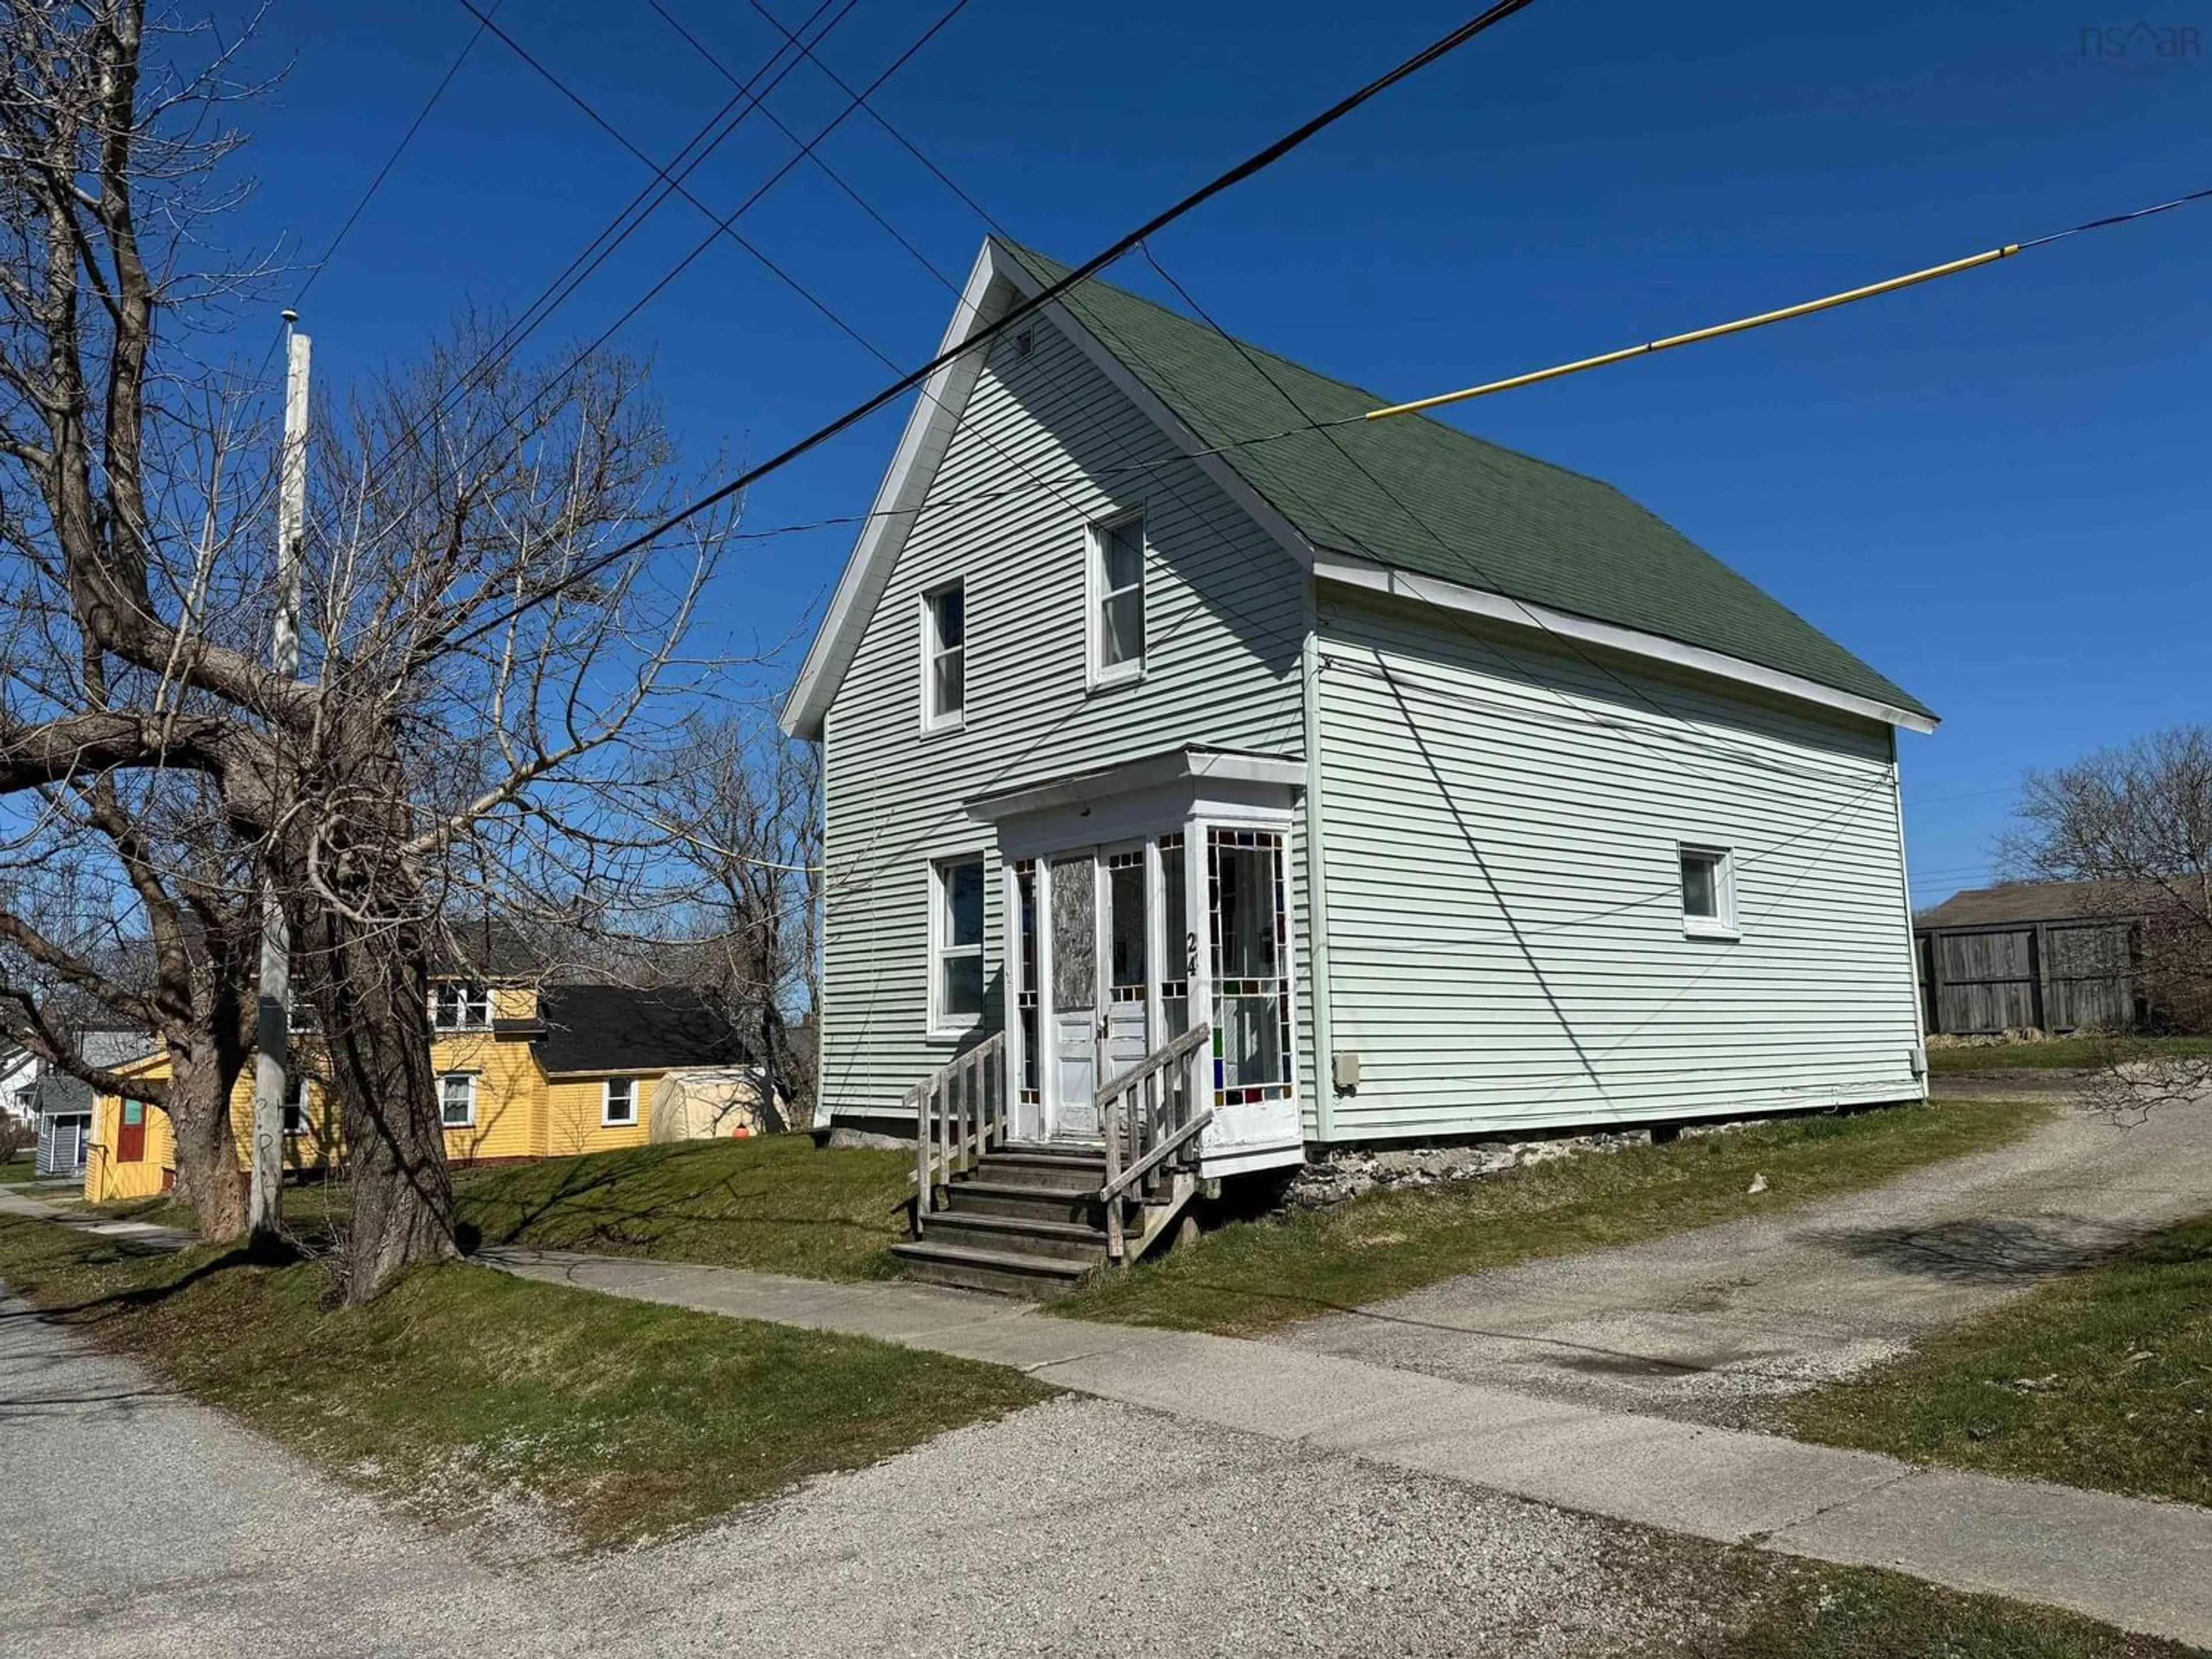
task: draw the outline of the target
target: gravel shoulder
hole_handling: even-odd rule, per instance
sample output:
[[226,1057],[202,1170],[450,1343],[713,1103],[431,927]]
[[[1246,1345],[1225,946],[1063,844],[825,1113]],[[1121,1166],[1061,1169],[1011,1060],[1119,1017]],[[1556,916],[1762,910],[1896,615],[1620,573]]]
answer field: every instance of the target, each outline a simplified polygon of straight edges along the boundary
[[1447,1482],[1177,1422],[1106,1401],[1061,1400],[949,1436],[871,1469],[823,1479],[678,1542],[592,1559],[515,1559],[519,1534],[439,1536],[392,1518],[218,1415],[161,1392],[138,1370],[8,1303],[0,1304],[0,1404],[11,1453],[10,1499],[0,1510],[0,1547],[18,1566],[0,1654],[64,1656],[659,1654],[1097,1654],[1147,1631],[1178,1652],[1604,1654],[1666,1640],[1703,1622],[1654,1580],[1674,1541]]
[[1449,1280],[1408,1296],[1280,1330],[1272,1340],[1379,1364],[1728,1426],[1756,1426],[1775,1400],[1897,1357],[1924,1333],[1982,1311],[2062,1272],[2097,1260],[2155,1227],[2212,1209],[2212,1101],[2200,1101],[2135,1126],[2120,1126],[2069,1106],[2024,1139],[1993,1152],[1948,1161],[1890,1184],[1788,1212]]

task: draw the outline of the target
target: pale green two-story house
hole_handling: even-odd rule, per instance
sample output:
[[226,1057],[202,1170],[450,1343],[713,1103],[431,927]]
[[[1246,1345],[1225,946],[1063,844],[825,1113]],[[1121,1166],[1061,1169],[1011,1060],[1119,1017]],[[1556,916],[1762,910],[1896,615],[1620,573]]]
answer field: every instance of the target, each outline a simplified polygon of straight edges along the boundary
[[[997,1138],[1044,1171],[1076,1168],[1100,1139],[1102,1090],[1188,1027],[1206,1024],[1212,1064],[1193,1075],[1212,1116],[1180,1154],[1199,1180],[1297,1162],[1316,1144],[1650,1123],[1920,1097],[1924,1070],[1897,784],[1895,732],[1936,724],[1911,695],[1608,485],[1417,416],[1343,424],[1382,400],[1094,282],[939,370],[919,401],[785,711],[786,727],[823,744],[827,823],[819,1092],[835,1122],[914,1133],[918,1084],[983,1047],[1006,1105]],[[985,244],[945,343],[948,350],[1064,270],[996,239]]]

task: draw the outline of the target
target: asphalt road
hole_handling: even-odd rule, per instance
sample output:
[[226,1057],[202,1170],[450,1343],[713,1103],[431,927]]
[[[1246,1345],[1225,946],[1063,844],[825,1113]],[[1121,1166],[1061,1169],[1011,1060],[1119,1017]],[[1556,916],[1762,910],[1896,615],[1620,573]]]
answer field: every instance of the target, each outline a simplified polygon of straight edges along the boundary
[[1971,1316],[2171,1221],[2212,1210],[2212,1101],[2200,1101],[2125,1127],[2067,1106],[2051,1125],[1996,1152],[1938,1164],[1897,1182],[1774,1215],[1670,1235],[1638,1245],[1549,1260],[1450,1279],[1396,1300],[1288,1328],[1272,1339],[1305,1350],[1607,1407],[1734,1426],[1753,1423],[1766,1401],[1899,1355],[1930,1328]]

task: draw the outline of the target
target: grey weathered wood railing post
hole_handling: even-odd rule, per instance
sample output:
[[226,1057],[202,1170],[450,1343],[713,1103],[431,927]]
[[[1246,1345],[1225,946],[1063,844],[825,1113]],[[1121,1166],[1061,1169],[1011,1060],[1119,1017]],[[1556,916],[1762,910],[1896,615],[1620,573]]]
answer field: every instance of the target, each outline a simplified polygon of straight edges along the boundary
[[916,1085],[907,1097],[915,1113],[915,1230],[919,1232],[927,1216],[937,1210],[937,1192],[957,1175],[974,1166],[994,1146],[1006,1143],[1007,1091],[1004,1079],[1005,1039],[1001,1033],[994,1035]]
[[1127,1255],[1122,1205],[1132,1191],[1148,1197],[1157,1194],[1161,1179],[1195,1170],[1200,1135],[1213,1118],[1212,1109],[1196,1109],[1204,1092],[1194,1080],[1210,1046],[1210,1027],[1202,1024],[1173,1039],[1096,1092],[1094,1104],[1105,1146],[1105,1178],[1098,1196],[1104,1206],[1109,1261],[1119,1264]]

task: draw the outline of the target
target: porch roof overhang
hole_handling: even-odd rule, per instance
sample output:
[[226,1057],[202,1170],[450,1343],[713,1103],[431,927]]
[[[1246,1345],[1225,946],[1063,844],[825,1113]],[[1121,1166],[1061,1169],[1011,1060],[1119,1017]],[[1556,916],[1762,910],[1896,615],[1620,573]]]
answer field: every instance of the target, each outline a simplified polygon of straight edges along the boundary
[[1066,774],[971,798],[963,804],[969,817],[993,825],[1042,812],[1186,785],[1226,784],[1256,785],[1285,788],[1304,785],[1308,770],[1304,757],[1188,745],[1110,765]]

